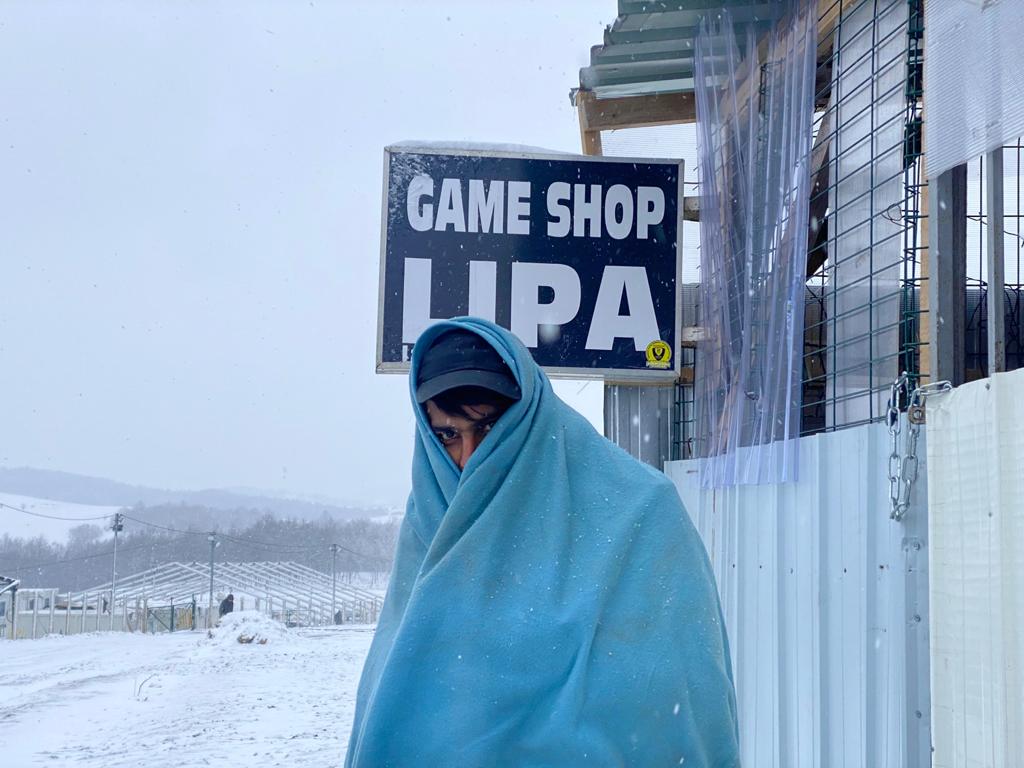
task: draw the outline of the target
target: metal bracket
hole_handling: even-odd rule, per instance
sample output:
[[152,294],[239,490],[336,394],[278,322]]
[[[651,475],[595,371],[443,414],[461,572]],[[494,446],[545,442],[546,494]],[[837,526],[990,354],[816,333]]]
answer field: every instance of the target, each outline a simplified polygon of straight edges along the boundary
[[926,423],[926,413],[924,403],[922,403],[911,405],[907,412],[908,416],[908,420],[911,424],[920,425]]

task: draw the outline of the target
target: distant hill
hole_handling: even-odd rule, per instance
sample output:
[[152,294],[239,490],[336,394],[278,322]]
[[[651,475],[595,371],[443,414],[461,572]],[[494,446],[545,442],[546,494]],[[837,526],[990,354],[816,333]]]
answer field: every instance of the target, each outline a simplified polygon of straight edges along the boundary
[[240,518],[257,518],[268,512],[277,517],[316,521],[324,516],[341,521],[385,515],[390,511],[383,507],[356,507],[262,494],[257,492],[210,489],[190,491],[176,491],[131,485],[107,479],[80,475],[66,472],[31,468],[0,468],[0,492],[56,501],[110,507],[197,507],[234,513],[230,517],[240,522]]

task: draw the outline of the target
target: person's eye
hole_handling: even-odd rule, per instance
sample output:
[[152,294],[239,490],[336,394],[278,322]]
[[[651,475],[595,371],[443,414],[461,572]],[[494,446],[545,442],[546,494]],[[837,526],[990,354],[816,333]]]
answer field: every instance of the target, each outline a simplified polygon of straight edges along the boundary
[[492,421],[483,424],[478,427],[479,432],[482,434],[486,434],[490,432],[494,426],[496,422]]
[[452,428],[443,428],[435,430],[435,434],[441,443],[445,445],[448,445],[455,441],[458,437],[458,432]]

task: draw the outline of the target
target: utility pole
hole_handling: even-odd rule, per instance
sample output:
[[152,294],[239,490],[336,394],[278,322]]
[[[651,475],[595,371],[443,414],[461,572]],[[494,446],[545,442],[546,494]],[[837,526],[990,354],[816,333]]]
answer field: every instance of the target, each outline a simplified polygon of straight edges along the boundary
[[[114,623],[116,584],[116,562],[118,538],[118,533],[123,530],[123,522],[124,518],[121,512],[115,512],[111,527],[114,534],[113,560],[112,569],[112,576],[110,602],[110,620],[109,629],[113,632]],[[70,600],[67,610],[70,611]]]
[[336,563],[339,546],[335,543],[330,546],[332,554],[332,585],[331,624],[337,624],[336,615]]
[[209,565],[210,573],[209,599],[207,621],[207,628],[212,628],[212,623],[214,580],[214,551],[217,545],[216,535],[211,531],[208,535],[208,540],[210,544],[210,561]]

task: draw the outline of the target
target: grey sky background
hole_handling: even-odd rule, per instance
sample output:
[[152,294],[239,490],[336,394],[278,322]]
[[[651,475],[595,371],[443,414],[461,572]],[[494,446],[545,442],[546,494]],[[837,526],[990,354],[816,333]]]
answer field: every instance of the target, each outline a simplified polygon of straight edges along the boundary
[[[0,10],[0,465],[59,469],[166,488],[249,487],[372,503],[401,504],[407,493],[413,426],[404,377],[374,375],[382,158],[384,145],[403,140],[506,142],[579,152],[578,124],[567,94],[615,11],[615,1],[358,3],[340,2],[7,2]],[[558,392],[597,424],[602,416],[600,384],[558,383]]]

